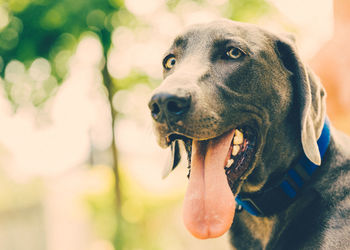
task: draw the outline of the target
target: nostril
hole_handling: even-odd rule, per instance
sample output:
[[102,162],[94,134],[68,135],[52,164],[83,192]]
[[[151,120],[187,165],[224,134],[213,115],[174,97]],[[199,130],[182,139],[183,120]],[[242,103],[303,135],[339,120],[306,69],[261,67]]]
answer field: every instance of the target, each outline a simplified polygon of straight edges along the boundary
[[150,107],[151,111],[151,113],[154,119],[156,119],[158,116],[160,112],[160,109],[158,104],[157,103],[153,103]]
[[170,112],[178,115],[182,113],[183,112],[183,108],[177,103],[174,101],[169,101],[167,104],[167,110]]
[[189,107],[189,100],[185,98],[184,99],[180,98],[176,99],[167,101],[167,105],[166,107],[168,112],[169,112],[176,115],[181,115],[187,112]]

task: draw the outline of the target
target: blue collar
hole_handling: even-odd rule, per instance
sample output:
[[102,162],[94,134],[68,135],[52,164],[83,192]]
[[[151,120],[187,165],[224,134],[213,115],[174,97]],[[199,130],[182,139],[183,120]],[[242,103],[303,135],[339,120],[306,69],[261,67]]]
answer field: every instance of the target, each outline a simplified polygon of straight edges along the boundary
[[[269,216],[279,211],[286,209],[290,204],[296,200],[302,188],[311,178],[315,171],[319,166],[310,161],[304,153],[298,163],[290,169],[278,185],[268,189],[259,191],[252,194],[237,194],[236,200],[238,207],[242,208],[251,214],[257,216]],[[326,117],[323,129],[320,137],[317,142],[320,154],[322,160],[330,142],[330,126],[328,118]]]

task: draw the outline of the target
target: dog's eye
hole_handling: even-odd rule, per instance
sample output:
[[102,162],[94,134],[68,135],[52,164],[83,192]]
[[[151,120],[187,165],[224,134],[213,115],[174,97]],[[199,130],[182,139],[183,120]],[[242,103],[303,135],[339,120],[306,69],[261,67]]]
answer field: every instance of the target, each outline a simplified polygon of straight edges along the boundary
[[176,59],[174,55],[169,55],[164,59],[163,64],[164,68],[168,69],[169,70],[174,67],[174,66],[176,63]]
[[244,53],[239,49],[235,47],[232,47],[228,49],[226,53],[227,56],[232,59],[237,59],[241,57]]

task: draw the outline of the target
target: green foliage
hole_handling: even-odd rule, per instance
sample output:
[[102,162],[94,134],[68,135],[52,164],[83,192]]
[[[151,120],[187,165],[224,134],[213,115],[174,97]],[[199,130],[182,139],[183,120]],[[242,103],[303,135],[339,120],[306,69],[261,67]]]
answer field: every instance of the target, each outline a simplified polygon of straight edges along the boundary
[[250,22],[258,19],[265,15],[271,11],[271,5],[269,4],[264,0],[230,0],[228,6],[228,8],[226,8],[225,15],[229,18],[233,20]]
[[[83,0],[63,0],[57,1],[42,0],[38,1],[10,1],[7,5],[10,17],[10,23],[0,32],[0,53],[5,64],[14,59],[24,62],[27,67],[34,58],[41,57],[48,59],[51,63],[57,61],[65,65],[67,56],[63,59],[59,52],[63,51],[72,54],[76,44],[83,32],[90,31],[96,33],[102,42],[106,54],[110,46],[110,41],[111,33],[116,25],[112,20],[112,16],[119,8],[118,3],[109,1],[91,0],[87,1]],[[65,72],[55,66],[53,69],[53,73],[60,78],[64,77]]]
[[115,80],[114,81],[114,85],[115,85],[117,89],[128,89],[132,87],[135,83],[140,83],[138,82],[147,83],[150,87],[155,88],[158,84],[159,86],[160,80],[158,79],[153,79],[144,73],[139,71],[134,70],[126,77],[121,79]]
[[168,7],[170,10],[174,10],[175,7],[179,4],[180,0],[169,0],[166,2]]
[[36,179],[21,183],[14,183],[12,179],[8,178],[8,177],[5,173],[1,171],[0,174],[0,213],[5,213],[11,211],[22,211],[26,209],[29,209],[33,207],[42,206],[41,201],[44,195],[43,190],[43,184],[40,179]]
[[[119,9],[120,1],[114,0],[107,1],[95,0],[62,0],[58,1],[44,0],[29,1],[17,0],[11,0],[0,5],[0,74],[4,79],[3,83],[8,98],[12,103],[15,110],[23,104],[30,104],[39,107],[54,94],[56,89],[65,77],[68,70],[68,63],[83,33],[92,32],[100,39],[105,57],[111,45],[111,33],[118,24],[115,20],[115,14]],[[35,61],[41,58],[45,60],[44,65],[36,63],[36,70],[42,75],[47,75],[47,79],[38,79],[30,72]],[[14,74],[19,75],[14,78]],[[45,65],[49,64],[48,69]],[[4,24],[2,28],[1,22]]]

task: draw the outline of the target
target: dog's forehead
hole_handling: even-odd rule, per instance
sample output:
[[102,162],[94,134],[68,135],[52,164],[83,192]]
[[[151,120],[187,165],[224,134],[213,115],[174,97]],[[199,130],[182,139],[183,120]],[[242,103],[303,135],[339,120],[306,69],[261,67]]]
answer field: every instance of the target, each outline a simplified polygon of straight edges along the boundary
[[220,20],[209,23],[193,25],[186,30],[175,39],[171,47],[172,49],[177,48],[183,49],[188,48],[210,48],[216,41],[221,40],[229,39],[236,40],[243,43],[248,46],[257,46],[260,44],[262,47],[266,42],[267,32],[256,26],[252,24],[240,23],[232,21],[226,20]]

